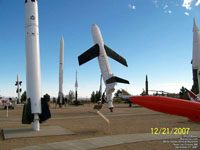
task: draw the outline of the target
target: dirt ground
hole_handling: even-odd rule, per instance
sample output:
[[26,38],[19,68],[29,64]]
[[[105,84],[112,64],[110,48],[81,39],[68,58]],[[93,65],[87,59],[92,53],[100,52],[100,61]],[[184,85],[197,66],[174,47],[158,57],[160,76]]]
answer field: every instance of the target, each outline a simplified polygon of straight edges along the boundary
[[[186,118],[159,113],[151,110],[140,107],[135,107],[129,108],[127,104],[115,104],[115,108],[113,113],[109,112],[106,104],[101,111],[110,121],[110,130],[107,124],[100,116],[98,116],[95,110],[93,110],[94,104],[85,104],[85,105],[76,107],[74,106],[68,106],[65,108],[55,108],[52,105],[50,109],[51,110],[52,118],[41,125],[42,126],[46,126],[57,125],[72,131],[76,135],[56,136],[27,138],[3,140],[2,129],[5,128],[19,128],[32,127],[32,125],[25,125],[21,124],[22,106],[18,106],[13,110],[9,110],[9,116],[10,117],[6,118],[6,111],[0,106],[0,128],[1,132],[0,141],[0,150],[5,150],[23,147],[48,143],[54,142],[58,142],[70,140],[87,138],[92,137],[97,137],[111,135],[129,134],[140,133],[151,133],[151,128],[190,128],[190,131],[200,131],[200,124],[190,121]],[[100,148],[98,150],[158,150],[174,150],[174,145],[163,143],[162,139],[158,141],[140,142],[120,145],[108,147]]]

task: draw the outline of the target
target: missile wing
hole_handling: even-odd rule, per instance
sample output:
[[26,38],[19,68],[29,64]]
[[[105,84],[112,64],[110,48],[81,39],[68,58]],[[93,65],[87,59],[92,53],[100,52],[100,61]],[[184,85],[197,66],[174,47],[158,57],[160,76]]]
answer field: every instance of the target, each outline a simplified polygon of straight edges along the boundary
[[100,45],[96,44],[95,45],[82,54],[78,57],[79,65],[81,65],[93,59],[94,58],[99,56],[99,46]]
[[123,65],[128,67],[126,60],[127,59],[125,59],[114,51],[108,47],[109,46],[104,45],[105,50],[107,55],[108,56],[118,62],[122,64]]

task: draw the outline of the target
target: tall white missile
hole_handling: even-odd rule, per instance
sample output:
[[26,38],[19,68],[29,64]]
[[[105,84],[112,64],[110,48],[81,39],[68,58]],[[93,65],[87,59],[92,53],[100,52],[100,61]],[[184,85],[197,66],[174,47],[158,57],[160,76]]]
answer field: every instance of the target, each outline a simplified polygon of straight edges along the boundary
[[193,77],[193,84],[192,91],[197,94],[200,94],[200,89],[199,91],[200,87],[200,37],[199,30],[196,23],[195,19],[194,18],[193,33],[193,56],[192,61]]
[[101,71],[102,76],[106,87],[106,95],[108,106],[112,113],[113,106],[112,93],[114,92],[116,83],[117,82],[129,84],[129,81],[122,79],[113,75],[111,71],[107,56],[108,56],[122,64],[126,66],[128,66],[126,60],[115,52],[105,45],[104,44],[103,40],[99,27],[95,24],[93,24],[92,27],[92,34],[93,40],[95,45],[88,50],[84,53],[78,57],[79,61],[79,65],[81,65],[87,62],[96,57],[98,57],[99,66]]
[[22,83],[22,81],[20,81],[20,78],[18,73],[17,76],[17,80],[15,86],[16,84],[17,88],[16,92],[18,95],[18,99],[17,103],[21,103],[21,87],[20,87]]
[[39,118],[39,114],[41,114],[41,99],[42,95],[41,90],[41,82],[40,61],[40,54],[39,41],[39,37],[38,8],[38,4],[37,0],[25,0],[25,31],[26,51],[26,81],[27,95],[27,99],[30,99],[31,103],[31,110],[33,115],[34,113],[34,121],[33,125],[34,131],[39,131],[40,129]]
[[58,98],[58,102],[57,102],[60,106],[60,108],[63,103],[64,98],[63,89],[63,71],[64,57],[64,41],[63,37],[61,37],[60,44],[60,54],[59,69],[59,89]]

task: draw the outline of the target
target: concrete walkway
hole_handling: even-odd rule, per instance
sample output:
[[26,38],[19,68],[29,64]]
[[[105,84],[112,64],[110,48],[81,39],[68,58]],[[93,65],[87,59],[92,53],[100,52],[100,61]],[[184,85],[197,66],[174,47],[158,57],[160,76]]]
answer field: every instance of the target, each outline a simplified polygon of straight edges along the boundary
[[33,128],[4,128],[3,131],[3,136],[5,140],[9,139],[22,138],[29,138],[34,137],[47,136],[64,135],[68,135],[75,134],[71,131],[66,129],[59,126],[41,126],[41,128],[39,132],[35,131],[33,131]]
[[[153,135],[149,133],[144,133],[140,134],[135,134],[121,135],[109,136],[92,138],[82,139],[69,141],[59,142],[52,143],[34,146],[32,146],[21,148],[15,149],[18,150],[62,150],[86,150],[100,148],[104,147],[117,145],[121,144],[125,144],[137,142],[142,142],[158,140],[177,139],[181,138],[183,136],[181,135]],[[192,131],[191,130],[190,135],[199,137],[200,139],[200,131]]]

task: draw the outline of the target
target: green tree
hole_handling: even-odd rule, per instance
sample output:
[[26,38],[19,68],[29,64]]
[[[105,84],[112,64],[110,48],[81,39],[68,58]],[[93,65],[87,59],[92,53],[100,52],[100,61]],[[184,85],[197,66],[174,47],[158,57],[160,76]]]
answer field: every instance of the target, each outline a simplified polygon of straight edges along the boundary
[[24,102],[26,102],[27,96],[26,95],[26,91],[24,91],[21,96],[21,100],[22,104]]
[[91,98],[90,99],[92,103],[95,103],[96,101],[95,92],[93,91],[91,95]]
[[100,91],[96,91],[96,96],[95,94],[96,98],[96,102],[97,102],[101,99],[101,95]]
[[118,97],[121,92],[122,94],[122,92],[119,88],[116,93],[113,95],[116,97]]
[[53,97],[53,103],[56,103],[56,99],[57,98]]
[[125,90],[123,89],[119,90],[121,89],[117,90],[117,92],[113,95],[116,97],[118,97],[120,93],[124,95],[132,95],[130,94]]
[[188,100],[187,92],[186,88],[182,86],[182,88],[180,90],[179,95],[181,99],[185,99]]
[[46,94],[43,96],[46,101],[47,99],[47,102],[50,102],[50,95]]
[[72,90],[70,90],[68,95],[69,99],[69,102],[73,102],[72,101],[75,97],[74,91]]
[[101,98],[101,93],[98,91],[95,92],[94,90],[91,95],[91,98],[90,99],[92,103],[97,103]]
[[132,95],[126,91],[127,90],[121,89],[122,94],[127,95]]

